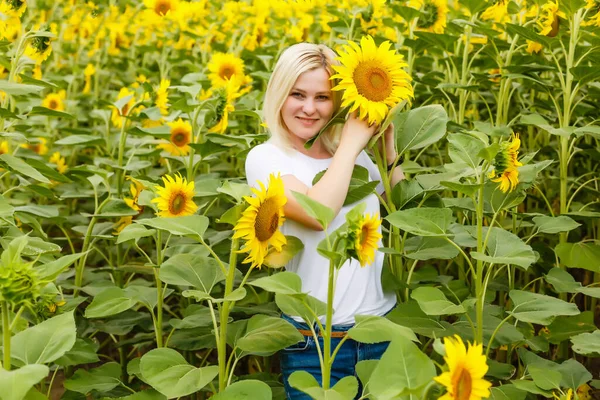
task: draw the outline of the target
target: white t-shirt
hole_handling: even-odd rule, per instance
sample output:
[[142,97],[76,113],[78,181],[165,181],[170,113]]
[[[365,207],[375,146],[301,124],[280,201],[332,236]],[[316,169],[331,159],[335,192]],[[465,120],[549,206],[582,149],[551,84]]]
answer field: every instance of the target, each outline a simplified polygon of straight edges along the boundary
[[[384,255],[380,252],[376,252],[373,264],[361,267],[357,260],[351,259],[345,262],[339,271],[335,287],[333,324],[353,324],[355,315],[383,315],[395,305],[397,299],[393,293],[383,293],[381,279]],[[267,141],[253,148],[247,155],[246,164],[246,173],[248,184],[259,189],[258,180],[267,186],[270,174],[292,175],[309,187],[313,187],[312,182],[316,174],[328,168],[333,159],[314,159],[293,149],[285,150]],[[302,282],[302,290],[322,301],[327,303],[327,295],[329,260],[321,256],[317,251],[317,246],[326,236],[324,231],[316,231],[287,218],[280,230],[284,234],[298,237],[304,243],[304,249],[289,262],[286,269],[300,275]],[[363,150],[357,158],[356,164],[364,167],[369,171],[370,181],[381,180],[377,167]],[[328,228],[331,233],[345,222],[345,216],[356,204],[343,206]],[[372,215],[380,211],[379,199],[374,193],[360,200],[367,203],[365,213]],[[376,189],[380,194],[385,190],[380,182]],[[296,320],[301,321],[301,317],[295,317]],[[325,322],[323,315],[320,319]]]

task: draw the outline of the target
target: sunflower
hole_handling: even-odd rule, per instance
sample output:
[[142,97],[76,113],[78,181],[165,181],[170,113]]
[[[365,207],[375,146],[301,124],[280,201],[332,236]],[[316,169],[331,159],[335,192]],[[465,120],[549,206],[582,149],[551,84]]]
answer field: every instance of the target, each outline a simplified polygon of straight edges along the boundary
[[7,15],[7,16],[20,18],[26,10],[27,6],[27,2],[24,0],[5,0],[0,3],[0,13]]
[[541,6],[541,15],[537,23],[538,28],[540,29],[539,34],[545,36],[550,37],[554,37],[558,34],[560,21],[559,17],[566,18],[566,16],[563,11],[559,11],[558,3],[551,1]]
[[250,83],[251,79],[244,74],[244,63],[242,59],[235,56],[235,55],[216,52],[212,57],[207,66],[209,72],[208,77],[210,80],[213,87],[218,88],[227,86],[227,83],[232,80],[240,86]]
[[0,154],[5,154],[10,153],[10,150],[8,141],[4,140],[3,139],[0,143]]
[[500,190],[505,193],[514,190],[519,181],[518,178],[519,173],[517,168],[523,165],[518,160],[518,152],[520,145],[520,140],[518,135],[514,135],[511,141],[503,143],[500,151],[496,155],[494,161],[494,169],[489,175],[493,182],[500,182]]
[[418,18],[417,25],[417,29],[441,34],[444,33],[446,25],[448,10],[447,0],[410,0],[410,6],[420,10],[422,14]]
[[66,90],[60,90],[59,93],[51,93],[46,96],[42,102],[42,106],[49,109],[57,111],[65,111],[64,101],[66,97]]
[[225,133],[228,126],[228,115],[235,110],[233,102],[243,94],[243,92],[239,90],[239,86],[235,80],[230,79],[225,87],[219,90],[216,108],[215,112],[216,116],[215,115],[216,124],[208,131],[215,133]]
[[66,164],[66,160],[64,157],[63,158],[59,152],[54,152],[50,158],[49,161],[51,163],[56,164],[58,172],[62,174],[66,172],[67,168]]
[[192,128],[190,123],[179,118],[177,121],[168,123],[171,129],[170,134],[170,142],[158,145],[158,148],[164,149],[172,155],[179,156],[188,155],[190,148],[189,143],[191,142]]
[[529,40],[526,40],[527,46],[526,50],[528,54],[538,53],[542,50],[543,46],[540,43]]
[[382,236],[380,230],[381,220],[378,213],[374,214],[371,218],[370,214],[366,214],[363,219],[359,222],[358,226],[354,232],[354,245],[356,256],[361,266],[372,264],[374,262],[375,252],[378,247],[378,243]]
[[235,226],[233,239],[242,238],[245,242],[240,251],[249,253],[244,263],[251,262],[251,267],[262,265],[271,245],[278,251],[282,251],[282,246],[286,244],[286,239],[279,229],[285,220],[283,208],[287,201],[284,191],[284,186],[280,176],[270,174],[268,189],[259,181],[260,190],[252,188],[253,196],[245,196],[244,198],[249,204]]
[[157,15],[161,16],[165,16],[170,12],[172,13],[177,9],[179,2],[178,0],[143,0],[146,7],[154,11]]
[[48,152],[47,141],[46,139],[42,137],[38,137],[37,139],[37,143],[29,143],[21,144],[21,147],[24,148],[28,149],[40,155],[44,155]]
[[342,65],[333,67],[337,74],[332,76],[331,79],[340,79],[340,83],[331,90],[343,90],[342,107],[350,106],[350,111],[359,110],[359,117],[363,119],[367,118],[369,123],[381,123],[385,118],[389,110],[404,100],[409,100],[413,95],[413,90],[410,82],[412,78],[401,68],[407,65],[403,60],[402,56],[390,49],[391,43],[387,40],[377,47],[372,37],[364,36],[361,40],[361,45],[351,42],[343,47],[345,52],[339,57]]
[[585,25],[591,25],[600,26],[600,0],[586,0],[586,4],[585,8],[591,10],[593,15],[591,16],[590,20],[585,23]]
[[93,64],[89,63],[88,63],[84,71],[85,85],[84,84],[83,94],[87,94],[90,93],[91,89],[91,80],[92,76],[96,73],[96,70]]
[[117,99],[118,100],[128,96],[132,96],[129,101],[118,110],[116,107],[112,109],[111,121],[115,127],[121,127],[122,117],[128,115],[131,107],[135,104],[135,93],[124,87],[120,89]]
[[446,387],[447,393],[443,396],[438,400],[481,400],[489,397],[491,384],[483,378],[488,369],[485,355],[482,354],[484,347],[480,344],[469,344],[468,350],[460,337],[456,335],[453,337],[448,337],[444,338],[444,342],[446,355],[444,358],[447,364],[449,370],[434,378],[439,383]]
[[51,41],[50,37],[39,36],[35,36],[30,39],[25,50],[25,55],[30,58],[36,62],[36,64],[40,64],[48,58],[52,51]]
[[132,181],[130,187],[130,191],[132,198],[124,197],[124,202],[131,208],[136,211],[141,212],[144,208],[138,204],[138,199],[140,194],[146,187],[142,183],[128,175],[127,179]]
[[120,217],[120,218],[113,226],[114,232],[113,230],[113,235],[119,235],[122,230],[126,227],[132,223],[133,217],[131,216],[122,216],[124,217]]
[[162,115],[166,115],[168,112],[168,89],[170,85],[170,80],[162,79],[160,83],[159,87],[156,91],[156,95],[155,104],[159,109]]
[[[553,394],[553,398],[557,400],[572,400],[573,398],[573,389],[569,388],[567,392],[560,391],[559,393],[554,392]],[[579,398],[582,399],[581,395]]]
[[492,5],[485,10],[481,16],[482,20],[493,20],[498,23],[502,23],[507,19],[508,11],[507,9],[509,1],[507,0],[495,0],[493,5]]
[[177,174],[174,178],[168,175],[162,177],[165,187],[155,186],[159,196],[150,201],[157,204],[159,211],[157,215],[161,217],[172,217],[193,215],[197,211],[198,207],[193,201],[194,191],[194,181],[188,183],[186,179]]

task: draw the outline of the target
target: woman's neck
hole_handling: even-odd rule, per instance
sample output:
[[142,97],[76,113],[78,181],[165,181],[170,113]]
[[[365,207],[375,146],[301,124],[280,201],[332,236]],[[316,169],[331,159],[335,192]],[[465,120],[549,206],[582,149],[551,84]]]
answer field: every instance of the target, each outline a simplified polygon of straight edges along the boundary
[[333,154],[330,154],[322,143],[321,138],[317,139],[309,149],[305,149],[303,140],[294,135],[290,135],[290,140],[294,149],[303,154],[309,157],[316,159],[324,159],[331,158]]

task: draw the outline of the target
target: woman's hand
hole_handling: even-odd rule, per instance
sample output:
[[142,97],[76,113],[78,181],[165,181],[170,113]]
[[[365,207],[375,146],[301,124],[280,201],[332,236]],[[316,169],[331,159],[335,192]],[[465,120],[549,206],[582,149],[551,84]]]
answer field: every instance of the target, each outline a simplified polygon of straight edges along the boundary
[[375,133],[377,129],[377,125],[375,124],[369,125],[367,121],[359,119],[357,113],[353,112],[348,117],[344,125],[341,136],[340,147],[348,148],[352,149],[355,153],[357,155],[365,148],[371,138]]
[[394,126],[392,122],[386,129],[384,133],[383,138],[385,146],[386,164],[389,165],[397,158],[397,154],[395,146],[395,141]]

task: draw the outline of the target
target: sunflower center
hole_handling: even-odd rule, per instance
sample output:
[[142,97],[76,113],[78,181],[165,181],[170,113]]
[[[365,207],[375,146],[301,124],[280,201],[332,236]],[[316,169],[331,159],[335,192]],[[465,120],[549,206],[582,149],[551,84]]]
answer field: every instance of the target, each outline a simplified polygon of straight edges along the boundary
[[370,101],[379,102],[387,99],[392,92],[392,82],[388,72],[380,67],[378,63],[374,61],[367,61],[359,63],[354,72],[353,77],[358,93]]
[[159,15],[165,15],[171,8],[170,1],[160,1],[160,0],[155,3],[154,11]]
[[361,234],[361,240],[360,242],[361,248],[365,246],[369,237],[370,230],[369,229],[366,225],[362,227]]
[[471,395],[472,389],[472,378],[468,370],[462,368],[458,377],[456,380],[455,389],[455,400],[469,400]]
[[8,0],[8,4],[10,5],[13,10],[17,10],[23,5],[24,1],[18,0]]
[[554,15],[553,18],[553,20],[551,26],[552,29],[551,30],[547,35],[549,37],[554,37],[558,34],[560,22],[558,16]]
[[171,134],[171,140],[176,146],[181,147],[182,147],[188,144],[188,137],[187,132],[181,131],[176,131]]
[[31,39],[31,46],[35,48],[37,53],[44,53],[46,50],[50,45],[50,39],[46,37],[42,37],[38,36]]
[[277,230],[279,225],[279,209],[273,198],[266,200],[261,204],[255,219],[255,223],[254,225],[256,237],[262,242],[269,240]]
[[219,72],[219,76],[223,79],[230,79],[235,73],[235,72],[234,68],[228,65],[224,65],[226,66],[222,66]]
[[49,108],[55,110],[58,108],[58,102],[54,99],[52,99],[49,103]]
[[427,29],[434,25],[438,19],[438,9],[436,5],[431,2],[426,2],[423,7],[422,12],[424,14],[419,17],[417,24],[418,27],[422,29]]
[[169,210],[171,214],[176,215],[177,215],[183,212],[184,208],[185,208],[186,200],[185,196],[181,193],[176,193],[171,199],[169,203]]

